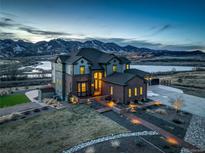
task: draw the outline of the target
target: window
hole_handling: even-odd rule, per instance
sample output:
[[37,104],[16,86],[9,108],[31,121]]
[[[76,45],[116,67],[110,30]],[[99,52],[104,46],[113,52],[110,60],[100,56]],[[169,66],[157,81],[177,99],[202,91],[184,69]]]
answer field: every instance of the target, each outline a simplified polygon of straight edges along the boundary
[[140,87],[140,95],[144,94],[143,93],[143,87]]
[[86,83],[82,83],[82,92],[86,92]]
[[137,96],[137,88],[134,88],[134,95]]
[[131,89],[130,87],[128,90],[128,97],[131,97],[132,94]]
[[99,80],[99,87],[101,90],[102,86],[102,82],[103,81]]
[[85,66],[80,66],[80,74],[85,74]]
[[126,64],[126,69],[129,69],[130,65],[129,67],[129,64]]
[[110,90],[110,95],[113,95],[113,87],[111,85]]
[[98,73],[94,73],[94,79],[98,79],[97,78]]
[[95,89],[98,89],[98,80],[95,80]]
[[104,71],[104,77],[106,77],[106,71]]
[[81,85],[82,84],[78,83],[78,93],[82,92],[81,91]]
[[85,92],[86,92],[86,83],[84,82],[80,83],[78,83],[77,86],[77,91],[78,93]]
[[100,72],[97,74],[99,75],[99,79],[102,79],[102,73]]
[[112,70],[114,71],[112,72],[117,72],[117,66],[118,65],[114,64]]

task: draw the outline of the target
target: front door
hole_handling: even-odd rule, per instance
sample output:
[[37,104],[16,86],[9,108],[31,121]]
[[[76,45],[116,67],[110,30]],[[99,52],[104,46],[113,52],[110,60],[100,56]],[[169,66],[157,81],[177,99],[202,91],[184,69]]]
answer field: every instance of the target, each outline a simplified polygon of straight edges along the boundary
[[95,72],[94,75],[94,96],[96,96],[101,95],[102,91],[102,72]]
[[77,95],[80,96],[86,96],[87,94],[87,82],[78,82],[77,85]]

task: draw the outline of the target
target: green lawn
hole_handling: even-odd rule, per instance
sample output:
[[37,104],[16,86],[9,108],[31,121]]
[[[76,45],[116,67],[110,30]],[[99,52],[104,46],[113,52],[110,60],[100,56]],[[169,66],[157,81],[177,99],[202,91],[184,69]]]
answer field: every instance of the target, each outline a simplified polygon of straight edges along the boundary
[[26,103],[30,101],[25,94],[13,94],[15,95],[0,96],[0,108],[11,106],[13,106],[17,104],[21,104]]

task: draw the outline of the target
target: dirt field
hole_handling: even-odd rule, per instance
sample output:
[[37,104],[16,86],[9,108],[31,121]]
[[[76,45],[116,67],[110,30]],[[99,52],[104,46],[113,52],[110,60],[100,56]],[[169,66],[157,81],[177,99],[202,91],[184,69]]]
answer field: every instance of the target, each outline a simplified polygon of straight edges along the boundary
[[71,112],[66,109],[60,110],[47,113],[43,113],[37,116],[27,119],[14,122],[7,123],[0,126],[0,152],[58,152],[62,152],[64,148],[68,148],[69,147],[85,141],[99,137],[118,133],[127,132],[128,130],[109,119],[101,115],[100,114],[84,105],[77,105],[73,106]]
[[178,88],[183,90],[184,92],[185,93],[201,97],[205,97],[205,71],[192,71],[194,72],[179,73],[172,75],[160,76],[160,79],[171,80],[172,85],[171,86]]

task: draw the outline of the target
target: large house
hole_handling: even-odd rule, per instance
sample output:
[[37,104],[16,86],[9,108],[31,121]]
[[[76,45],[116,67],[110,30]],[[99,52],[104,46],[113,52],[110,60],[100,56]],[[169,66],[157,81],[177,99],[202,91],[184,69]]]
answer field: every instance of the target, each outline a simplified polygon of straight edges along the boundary
[[132,101],[146,99],[147,97],[147,82],[145,78],[148,74],[148,73],[135,69],[130,69],[130,61],[124,57],[120,57],[113,54],[106,53],[92,48],[81,48],[76,54],[66,55],[59,55],[52,64],[52,71],[53,83],[55,86],[55,93],[59,96],[64,100],[68,100],[70,96],[75,96],[80,98],[105,95],[110,95],[114,101],[127,104]]

